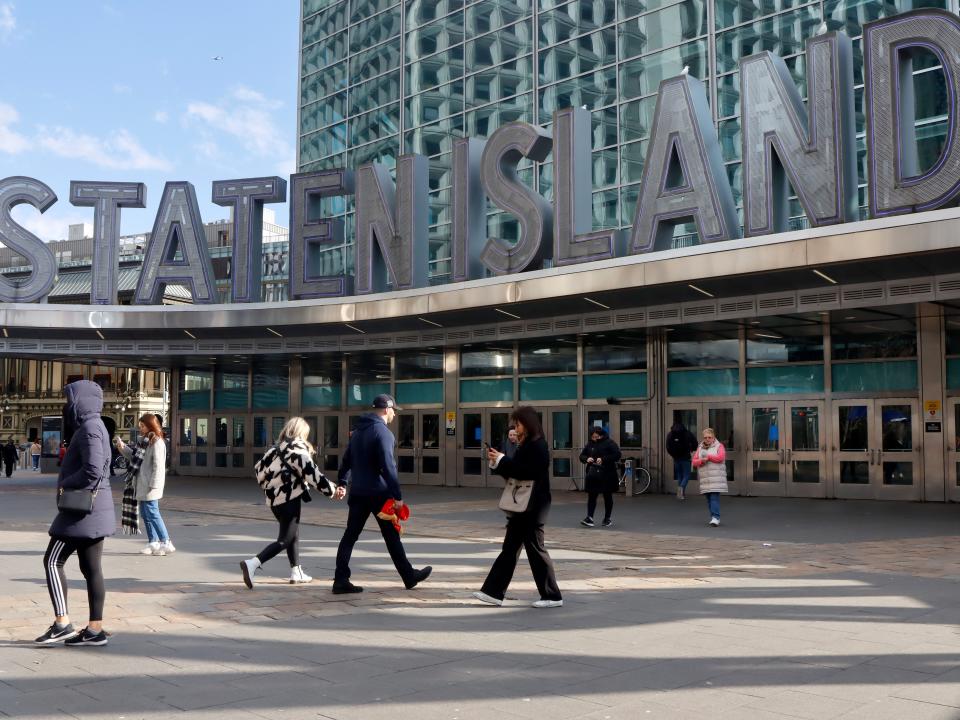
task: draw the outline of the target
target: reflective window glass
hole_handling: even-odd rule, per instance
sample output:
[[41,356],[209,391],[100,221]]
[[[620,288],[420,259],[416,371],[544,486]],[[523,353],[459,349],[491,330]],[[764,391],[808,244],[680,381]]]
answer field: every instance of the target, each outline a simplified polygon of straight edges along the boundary
[[425,56],[440,52],[463,42],[464,38],[463,13],[455,13],[436,22],[424,25],[409,26],[406,37],[408,60],[415,60]]
[[538,18],[539,30],[539,42],[541,47],[565,41],[577,36],[593,31],[614,21],[615,17],[616,4],[611,2],[597,2],[593,0],[577,0],[549,11],[540,13]]
[[322,72],[317,72],[303,79],[301,83],[301,105],[305,105],[327,96],[337,91],[346,89],[349,82],[348,66],[346,62],[341,62],[325,68]]
[[408,28],[414,27],[428,23],[432,20],[446,16],[463,8],[464,0],[408,0],[407,5],[407,24]]
[[471,111],[466,114],[466,126],[467,136],[485,138],[498,128],[507,123],[517,120],[531,122],[533,117],[533,109],[531,104],[532,96],[529,93]]
[[346,123],[341,123],[301,138],[300,143],[300,153],[301,163],[319,160],[327,156],[343,151],[346,147],[346,140],[347,132]]
[[542,113],[551,114],[556,110],[571,107],[585,107],[592,110],[608,105],[616,101],[616,68],[612,66],[604,70],[599,70],[587,75],[564,81],[540,91],[540,107]]
[[350,57],[350,82],[355,83],[361,80],[368,79],[393,69],[399,68],[401,60],[399,37],[390,41],[363,51]]
[[717,73],[723,73],[736,70],[739,59],[765,50],[783,57],[804,51],[804,41],[815,34],[816,29],[822,22],[818,6],[806,6],[795,11],[721,33],[717,35]]
[[467,66],[472,70],[478,70],[487,67],[502,64],[531,52],[533,44],[530,20],[514,24],[497,31],[479,37],[466,43],[465,56]]
[[300,133],[308,133],[319,128],[341,121],[345,118],[347,107],[347,92],[342,92],[301,108],[300,125]]
[[350,42],[350,53],[357,53],[367,48],[387,40],[399,34],[402,22],[401,8],[398,4],[392,9],[360,22],[349,29]]
[[528,55],[509,62],[509,67],[499,66],[468,76],[466,80],[466,95],[470,105],[474,106],[498,100],[531,90],[533,86],[532,56]]
[[628,58],[666,48],[705,35],[707,31],[707,3],[703,0],[683,0],[682,2],[628,21],[618,26],[621,58]]
[[467,377],[513,375],[513,349],[508,346],[491,346],[469,347],[465,346],[460,353],[460,376]]
[[583,339],[583,370],[588,371],[645,369],[647,364],[646,349],[646,333],[642,330],[587,335]]
[[409,94],[420,92],[450,82],[463,76],[464,70],[464,51],[462,46],[457,46],[446,52],[413,62],[406,67],[407,87],[405,91]]
[[353,88],[349,94],[349,114],[355,115],[381,106],[396,100],[400,95],[400,71],[396,70],[361,83]]
[[341,3],[303,20],[302,37],[302,45],[307,46],[323,38],[328,37],[344,29],[347,24],[347,3]]
[[620,67],[620,99],[629,99],[653,94],[657,92],[661,81],[679,74],[686,66],[690,75],[702,79],[707,79],[708,62],[707,43],[701,40],[623,63]]
[[754,20],[764,16],[774,14],[802,4],[806,0],[716,0],[715,7],[717,30]]
[[425,350],[401,351],[397,352],[395,362],[395,372],[397,380],[411,380],[443,378],[443,352],[439,350]]
[[549,373],[562,372],[574,372],[577,368],[577,343],[575,338],[550,338],[548,339],[526,341],[519,343],[519,370],[521,374]]
[[726,337],[719,333],[711,333],[712,337],[701,334],[679,331],[675,331],[668,336],[668,363],[670,367],[687,367],[735,364],[739,363],[739,341],[734,330]]
[[609,28],[556,45],[540,52],[538,66],[541,84],[561,80],[600,68],[616,61],[616,36],[613,28]]
[[747,363],[821,361],[823,357],[823,337],[816,324],[811,331],[817,333],[802,336],[792,335],[784,337],[774,330],[760,329],[750,330],[746,342]]
[[351,0],[350,4],[351,10],[350,21],[354,22],[373,15],[387,9],[389,7],[396,4],[399,0]]
[[476,36],[507,25],[531,14],[532,10],[532,0],[489,0],[469,6],[466,11],[466,24],[468,37]]
[[384,137],[394,135],[399,131],[400,117],[400,107],[399,102],[379,108],[374,111],[352,118],[349,123],[349,141],[351,145],[360,145],[380,139]]

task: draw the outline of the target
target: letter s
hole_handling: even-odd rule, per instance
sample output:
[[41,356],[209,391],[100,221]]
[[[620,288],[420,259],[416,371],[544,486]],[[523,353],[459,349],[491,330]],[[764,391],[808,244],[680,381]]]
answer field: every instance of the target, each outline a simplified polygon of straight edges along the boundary
[[42,213],[56,202],[57,197],[51,188],[39,180],[22,176],[11,176],[0,181],[0,243],[23,255],[32,267],[32,273],[29,279],[20,285],[0,275],[0,302],[17,303],[27,303],[39,301],[46,297],[52,288],[56,278],[56,260],[52,251],[39,238],[22,227],[12,219],[11,211],[15,206],[26,203],[35,207]]

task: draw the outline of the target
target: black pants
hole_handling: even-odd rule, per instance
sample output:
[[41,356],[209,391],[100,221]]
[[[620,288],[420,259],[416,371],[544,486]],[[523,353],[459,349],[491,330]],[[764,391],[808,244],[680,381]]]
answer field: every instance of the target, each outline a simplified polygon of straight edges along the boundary
[[5,474],[7,478],[11,477],[15,466],[15,461],[6,460],[4,461],[5,469]]
[[89,621],[94,622],[102,621],[105,589],[102,567],[103,538],[89,539],[51,536],[44,558],[44,564],[48,589],[56,616],[64,616],[68,614],[67,597],[67,580],[64,570],[64,564],[71,554],[76,551],[81,572],[86,581],[89,609]]
[[[351,495],[348,500],[349,511],[346,529],[338,547],[335,576],[335,582],[347,581],[351,575],[349,564],[354,546],[358,539],[369,516],[380,511],[387,497],[368,497]],[[391,522],[376,518],[382,535],[391,558],[400,576],[406,584],[413,580],[414,569],[407,558],[399,533]]]
[[285,549],[290,563],[291,567],[299,566],[299,528],[301,513],[301,497],[299,496],[289,501],[270,508],[279,523],[279,531],[277,540],[271,543],[256,556],[262,564],[267,562]]
[[511,581],[518,561],[521,548],[525,549],[534,579],[541,599],[554,600],[563,599],[556,580],[553,563],[544,546],[544,527],[551,503],[548,503],[538,511],[516,515],[508,518],[505,536],[501,552],[495,561],[482,587],[482,592],[495,598],[502,600]]
[[[604,519],[608,521],[611,517],[613,505],[613,492],[603,492],[604,506]],[[597,501],[598,497],[601,493],[594,491],[588,492],[587,516],[593,518],[597,505]]]

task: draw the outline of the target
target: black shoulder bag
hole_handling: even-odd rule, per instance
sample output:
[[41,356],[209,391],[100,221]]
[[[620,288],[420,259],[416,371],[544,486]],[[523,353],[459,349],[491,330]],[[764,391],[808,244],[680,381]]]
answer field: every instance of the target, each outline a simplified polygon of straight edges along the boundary
[[60,488],[57,498],[57,506],[60,511],[68,512],[86,515],[92,512],[95,500],[103,480],[109,471],[110,461],[109,455],[103,471],[93,489],[68,489]]

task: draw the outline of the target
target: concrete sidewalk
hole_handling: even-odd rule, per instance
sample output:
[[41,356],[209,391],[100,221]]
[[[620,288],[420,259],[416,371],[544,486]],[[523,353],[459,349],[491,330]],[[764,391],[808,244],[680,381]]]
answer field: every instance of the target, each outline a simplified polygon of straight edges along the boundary
[[[332,596],[328,587],[346,508],[320,497],[304,509],[303,565],[317,580],[309,586],[287,585],[285,558],[272,560],[253,592],[242,586],[237,562],[267,544],[276,528],[253,482],[172,478],[161,508],[179,552],[161,559],[137,554],[144,539],[108,539],[104,564],[109,586],[106,626],[114,635],[105,649],[33,648],[28,642],[50,622],[40,562],[53,509],[52,478],[25,473],[0,484],[0,555],[0,714],[19,717],[201,718],[505,718],[815,718],[960,718],[960,583],[957,508],[949,506],[724,498],[722,528],[709,530],[699,498],[682,504],[666,496],[618,501],[613,530],[579,528],[584,496],[558,494],[546,534],[565,596],[564,608],[538,612],[527,604],[537,596],[523,557],[505,608],[478,606],[471,598],[496,554],[503,524],[492,491],[410,488],[406,493],[414,514],[405,543],[415,565],[433,564],[434,576],[415,591],[403,591],[377,532],[364,533],[353,562],[354,578],[368,590],[359,596]],[[70,562],[72,616],[82,624],[87,609],[79,573]]]

